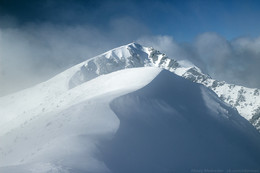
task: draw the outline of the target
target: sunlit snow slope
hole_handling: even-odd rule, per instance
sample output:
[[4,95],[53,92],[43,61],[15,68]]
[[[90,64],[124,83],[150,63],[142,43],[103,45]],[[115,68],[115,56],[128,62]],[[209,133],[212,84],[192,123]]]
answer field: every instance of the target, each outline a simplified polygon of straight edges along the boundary
[[191,82],[168,71],[153,67],[143,67],[122,70],[100,76],[71,88],[70,81],[77,72],[73,68],[39,85],[20,92],[0,99],[0,172],[9,173],[26,173],[30,172],[37,173],[57,172],[62,173],[81,173],[92,172],[103,173],[107,172],[118,173],[183,172],[189,172],[193,169],[260,169],[260,135],[251,124],[230,107],[223,102],[211,91],[202,85]]
[[120,124],[119,119],[109,107],[109,103],[115,98],[138,89],[146,85],[157,76],[161,69],[149,68],[135,69],[120,71],[104,76],[102,76],[69,90],[66,86],[69,73],[61,74],[52,79],[37,86],[0,99],[0,113],[1,117],[0,126],[0,172],[26,172],[67,172],[109,172],[103,160],[98,159],[99,154],[98,145],[100,141],[111,139],[117,131]]

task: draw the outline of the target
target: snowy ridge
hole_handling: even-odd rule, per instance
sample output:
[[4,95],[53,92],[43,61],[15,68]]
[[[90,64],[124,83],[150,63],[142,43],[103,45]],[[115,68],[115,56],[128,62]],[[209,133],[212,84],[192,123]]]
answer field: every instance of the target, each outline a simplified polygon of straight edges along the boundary
[[[223,81],[219,81],[212,79],[209,75],[205,74],[197,67],[193,65],[191,66],[184,66],[180,63],[174,60],[169,58],[164,54],[151,48],[151,52],[149,56],[152,60],[153,64],[158,67],[166,69],[193,82],[200,83],[206,86],[215,92],[222,100],[236,108],[241,115],[252,123],[256,128],[260,130],[260,90],[255,88],[255,89],[245,87],[227,83]],[[161,57],[163,58],[156,58]]]
[[[111,73],[111,72],[127,68],[150,66],[159,67],[170,71],[191,81],[202,84],[206,86],[215,92],[222,100],[236,108],[241,115],[248,120],[260,131],[260,90],[255,88],[255,89],[245,87],[231,84],[229,84],[223,81],[219,81],[212,79],[209,75],[205,74],[197,67],[190,63],[180,62],[170,58],[166,55],[152,48],[144,47],[136,43],[132,43],[127,45],[116,48],[105,53],[90,59],[84,62],[77,66],[77,70],[69,82],[69,88],[72,88],[96,77],[100,75]],[[75,70],[75,67],[72,68]]]

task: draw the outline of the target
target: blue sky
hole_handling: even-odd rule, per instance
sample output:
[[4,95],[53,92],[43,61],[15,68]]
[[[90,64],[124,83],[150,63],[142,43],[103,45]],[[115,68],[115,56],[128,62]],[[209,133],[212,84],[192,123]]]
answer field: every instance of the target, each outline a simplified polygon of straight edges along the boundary
[[[202,69],[216,79],[255,88],[260,88],[260,32],[260,1],[254,0],[174,0],[170,1],[164,0],[93,0],[20,0],[0,0],[0,83],[6,84],[0,88],[0,95],[31,86],[45,80],[82,61],[116,47],[136,41],[146,46],[151,46],[167,54],[170,58],[181,59],[187,59]],[[20,85],[15,85],[18,81]]]
[[30,0],[24,1],[4,0],[0,2],[0,13],[3,17],[7,15],[14,17],[19,23],[40,22],[46,22],[59,23],[71,25],[83,24],[87,24],[102,28],[106,28],[112,19],[126,17],[130,17],[147,27],[152,34],[171,35],[178,41],[191,41],[198,35],[205,32],[215,32],[230,40],[242,36],[250,36],[252,37],[259,36],[260,26],[258,21],[260,16],[260,1],[244,0],[196,0],[168,1],[164,0],[158,1],[121,1],[117,0],[109,1],[74,1],[70,0],[66,1],[56,0],[36,1]]

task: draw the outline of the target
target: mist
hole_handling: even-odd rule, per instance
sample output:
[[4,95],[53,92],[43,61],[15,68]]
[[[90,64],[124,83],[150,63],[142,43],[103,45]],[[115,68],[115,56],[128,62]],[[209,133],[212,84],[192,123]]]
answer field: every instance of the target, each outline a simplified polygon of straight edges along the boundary
[[110,22],[107,28],[102,30],[96,27],[89,25],[68,25],[48,23],[30,23],[25,25],[19,26],[14,25],[10,27],[2,27],[0,30],[0,73],[0,95],[3,95],[29,87],[52,77],[56,74],[74,65],[111,49],[132,42],[143,34],[149,33],[147,28],[137,21],[130,18],[118,18],[110,21]]

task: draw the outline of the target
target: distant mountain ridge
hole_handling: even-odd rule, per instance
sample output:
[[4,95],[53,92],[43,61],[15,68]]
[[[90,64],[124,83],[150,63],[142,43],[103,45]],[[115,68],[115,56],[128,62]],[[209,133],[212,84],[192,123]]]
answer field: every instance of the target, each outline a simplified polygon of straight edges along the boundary
[[130,44],[113,49],[105,53],[98,56],[92,58],[80,64],[80,68],[72,78],[69,83],[69,87],[71,88],[75,87],[80,84],[92,79],[100,75],[106,74],[115,71],[127,68],[141,67],[146,66],[150,66],[159,67],[168,70],[193,82],[199,83],[205,85],[216,93],[221,99],[235,108],[236,108],[241,115],[248,120],[260,131],[260,90],[256,88],[255,89],[227,83],[223,81],[220,81],[213,79],[208,75],[203,73],[199,68],[194,65],[190,63],[188,64],[182,61],[178,61],[168,57],[167,55],[153,48],[144,47],[137,43],[130,43]]

